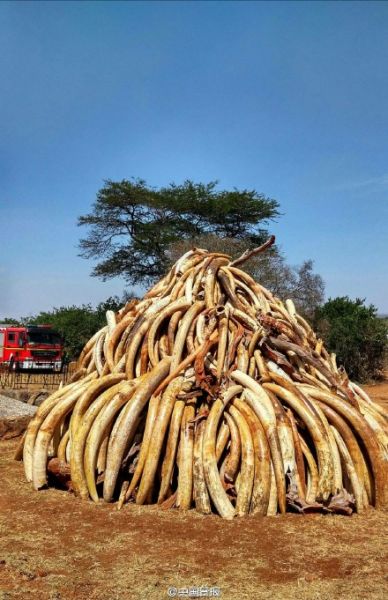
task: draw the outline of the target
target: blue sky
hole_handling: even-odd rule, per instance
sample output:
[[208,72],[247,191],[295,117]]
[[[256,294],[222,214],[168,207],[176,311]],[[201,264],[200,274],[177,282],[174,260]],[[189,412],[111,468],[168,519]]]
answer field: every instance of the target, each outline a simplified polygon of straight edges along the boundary
[[388,2],[208,2],[0,2],[0,218],[3,242],[0,257],[0,317],[27,315],[53,306],[97,302],[123,290],[124,282],[119,279],[103,282],[89,276],[93,264],[78,257],[77,242],[85,232],[76,226],[77,216],[87,213],[103,180],[141,177],[154,186],[191,179],[205,182],[218,179],[223,187],[253,188],[279,201],[283,215],[271,228],[291,265],[312,257],[326,284],[326,296],[364,297],[388,314],[388,135]]

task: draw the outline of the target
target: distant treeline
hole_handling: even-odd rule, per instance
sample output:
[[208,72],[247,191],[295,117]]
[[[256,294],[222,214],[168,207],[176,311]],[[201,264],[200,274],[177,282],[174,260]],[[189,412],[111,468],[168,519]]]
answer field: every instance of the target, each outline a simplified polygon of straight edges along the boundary
[[132,297],[130,292],[124,294],[121,299],[117,296],[113,296],[100,303],[94,307],[90,304],[75,305],[58,307],[50,311],[42,311],[35,315],[26,317],[17,318],[9,317],[0,319],[0,324],[5,323],[17,325],[29,325],[49,324],[63,336],[65,345],[65,359],[69,361],[77,358],[86,342],[92,337],[92,335],[106,324],[106,311],[109,310],[117,311],[125,302]]
[[[382,376],[386,357],[388,337],[388,319],[379,318],[375,306],[366,306],[364,300],[358,299],[353,301],[347,297],[332,298],[316,308],[310,320],[318,335],[323,338],[328,350],[337,354],[337,365],[343,365],[351,378],[361,382]],[[129,292],[121,298],[114,296],[94,307],[90,304],[55,308],[51,311],[43,311],[32,317],[16,319],[12,318],[0,319],[0,323],[4,322],[16,324],[51,324],[64,338],[67,361],[76,359],[85,344],[95,332],[106,324],[106,310],[117,311],[124,303],[134,296]]]

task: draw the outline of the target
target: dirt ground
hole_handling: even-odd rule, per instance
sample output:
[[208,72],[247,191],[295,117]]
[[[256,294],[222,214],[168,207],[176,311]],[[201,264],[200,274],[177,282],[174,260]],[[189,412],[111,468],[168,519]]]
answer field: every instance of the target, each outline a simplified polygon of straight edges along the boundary
[[388,413],[388,369],[385,373],[385,378],[383,382],[368,385],[364,385],[363,388],[368,394],[370,397],[386,408]]
[[[346,600],[382,600],[388,597],[388,513],[371,509],[363,514],[350,517],[313,515],[308,516],[290,515],[267,518],[245,518],[227,522],[215,516],[204,517],[193,511],[185,512],[127,505],[118,513],[114,505],[86,503],[65,492],[53,489],[35,493],[25,481],[22,464],[12,460],[17,441],[0,441],[0,600],[26,599],[79,600],[153,599],[194,597],[192,588],[209,587],[202,589],[202,597],[220,596],[225,599],[324,600],[335,598]],[[366,387],[369,394],[388,407],[388,382]]]

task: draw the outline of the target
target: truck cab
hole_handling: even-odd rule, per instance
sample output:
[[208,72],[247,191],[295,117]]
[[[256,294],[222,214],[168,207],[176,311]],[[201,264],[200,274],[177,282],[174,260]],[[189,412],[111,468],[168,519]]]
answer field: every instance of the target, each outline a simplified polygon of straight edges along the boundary
[[49,326],[16,326],[0,325],[0,363],[6,364],[10,370],[47,370],[56,372],[60,372],[62,368],[63,350],[63,340],[59,334]]

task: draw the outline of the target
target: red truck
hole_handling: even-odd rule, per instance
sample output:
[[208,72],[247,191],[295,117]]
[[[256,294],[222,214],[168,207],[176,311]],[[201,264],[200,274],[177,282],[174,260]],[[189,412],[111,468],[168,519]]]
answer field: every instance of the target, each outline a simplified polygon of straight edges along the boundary
[[57,372],[61,371],[63,363],[63,340],[59,333],[52,329],[50,325],[28,326],[16,326],[0,324],[0,366],[4,365],[11,370],[41,370]]

